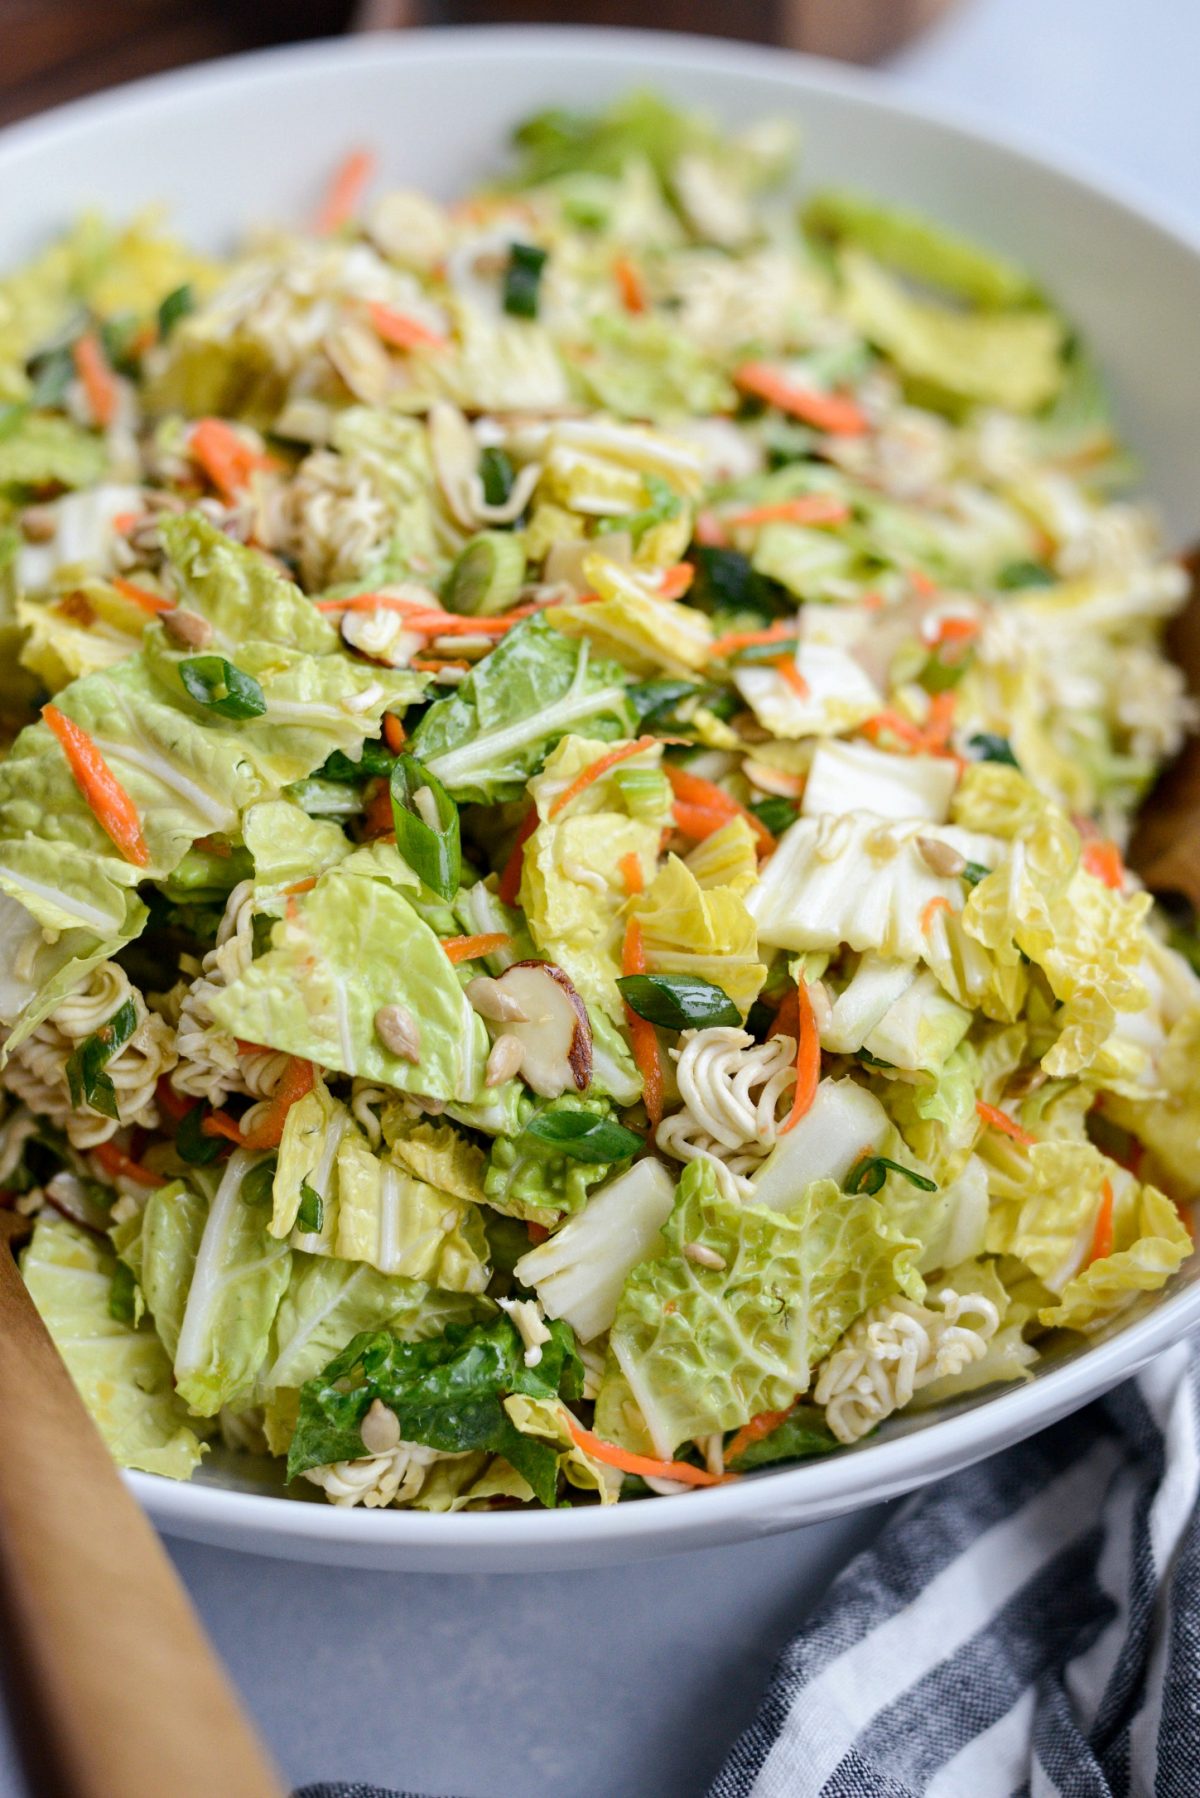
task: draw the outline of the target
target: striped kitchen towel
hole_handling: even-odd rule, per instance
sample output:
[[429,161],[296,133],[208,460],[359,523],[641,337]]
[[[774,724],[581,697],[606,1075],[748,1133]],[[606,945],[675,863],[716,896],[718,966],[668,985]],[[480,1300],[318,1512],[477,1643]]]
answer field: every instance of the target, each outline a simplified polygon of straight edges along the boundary
[[1182,1344],[1091,1408],[1018,1447],[916,1495],[839,1579],[781,1656],[756,1719],[736,1744],[709,1798],[1163,1798],[1200,1798],[1200,1358]]
[[[1164,1353],[1139,1376],[1071,1419],[913,1497],[839,1578],[781,1656],[755,1720],[735,1745],[707,1798],[1179,1798],[1200,1796],[1200,1352],[1183,1345]],[[308,1787],[295,1798],[403,1798],[362,1784]]]

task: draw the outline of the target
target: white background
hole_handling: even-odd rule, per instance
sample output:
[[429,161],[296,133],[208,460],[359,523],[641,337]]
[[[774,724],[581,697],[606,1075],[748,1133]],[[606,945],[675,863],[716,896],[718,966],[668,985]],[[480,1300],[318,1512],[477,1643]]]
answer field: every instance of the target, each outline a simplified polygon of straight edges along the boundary
[[[297,1566],[181,1544],[171,1550],[216,1642],[288,1778],[295,1782],[337,1777],[462,1798],[690,1798],[704,1791],[730,1741],[751,1715],[775,1654],[844,1560],[871,1537],[882,1512],[781,1537],[627,1568],[522,1578],[386,1575]],[[910,92],[957,103],[1093,163],[1200,223],[1200,7],[1195,0],[962,0],[959,11],[892,65]],[[16,1798],[22,1787],[0,1740],[0,1795]]]

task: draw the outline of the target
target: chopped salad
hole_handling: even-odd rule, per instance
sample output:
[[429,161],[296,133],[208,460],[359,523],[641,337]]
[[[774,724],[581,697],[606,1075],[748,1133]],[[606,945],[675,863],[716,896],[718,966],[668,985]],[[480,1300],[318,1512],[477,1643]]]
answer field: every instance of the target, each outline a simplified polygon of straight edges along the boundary
[[227,260],[199,254],[144,217],[118,227],[92,217],[0,284],[0,865],[0,1190],[34,1221],[23,1275],[119,1463],[186,1479],[215,1444],[284,1460],[294,1490],[341,1504],[444,1510],[593,1503],[686,1492],[861,1441],[895,1413],[1020,1379],[1066,1334],[1103,1332],[1186,1260],[1200,1157],[1200,980],[1121,854],[1137,804],[1193,720],[1160,634],[1187,590],[1131,480],[1088,349],[1025,270],[906,211],[845,190],[793,196],[791,135],[773,124],[731,135],[637,94],[596,118],[550,111],[519,127],[509,172],[454,206],[385,183],[356,152],[307,228],[261,232]]

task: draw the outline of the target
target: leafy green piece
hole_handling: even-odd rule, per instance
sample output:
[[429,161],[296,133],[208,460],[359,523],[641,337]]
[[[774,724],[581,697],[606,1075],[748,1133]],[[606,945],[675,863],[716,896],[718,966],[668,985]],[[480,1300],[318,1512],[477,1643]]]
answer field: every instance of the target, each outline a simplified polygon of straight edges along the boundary
[[1054,586],[1056,578],[1054,573],[1043,564],[1031,560],[1021,559],[1006,563],[998,572],[994,583],[1001,591],[1016,591],[1032,588]]
[[224,1153],[228,1145],[222,1138],[206,1134],[203,1130],[203,1122],[207,1108],[201,1104],[193,1105],[180,1121],[175,1140],[175,1148],[181,1160],[190,1165],[205,1166],[210,1165]]
[[681,701],[699,696],[705,689],[694,681],[664,679],[636,682],[627,689],[627,698],[633,710],[637,724],[657,725],[668,719]]
[[194,512],[161,518],[159,533],[180,594],[180,604],[203,615],[213,627],[220,648],[235,653],[246,640],[266,641],[321,656],[336,649],[338,639],[334,628],[309,600],[258,551],[237,543],[200,514]]
[[499,446],[488,446],[480,453],[479,474],[486,504],[498,506],[506,503],[511,493],[515,480],[515,468],[508,454]]
[[584,171],[605,176],[618,176],[632,158],[645,158],[661,176],[667,176],[678,155],[700,136],[696,122],[651,92],[641,91],[627,95],[602,113],[578,113],[555,107],[532,116],[515,129],[512,140],[521,157],[517,185],[532,186]]
[[182,1180],[160,1188],[148,1200],[143,1219],[141,1284],[160,1338],[173,1357],[176,1388],[195,1413],[212,1416],[225,1404],[248,1397],[267,1352],[272,1323],[290,1273],[291,1251],[269,1235],[269,1209],[247,1201],[242,1184],[263,1162],[245,1150],[234,1150],[211,1201]]
[[244,719],[264,715],[267,707],[262,688],[255,679],[224,658],[215,654],[183,659],[178,665],[180,680],[191,698],[219,716],[234,719]]
[[877,199],[850,190],[825,190],[810,197],[802,217],[808,231],[833,242],[852,242],[891,268],[971,303],[992,309],[1019,306],[1037,298],[1030,278],[1020,266],[961,237],[915,211],[887,204]]
[[641,1136],[610,1119],[586,1111],[549,1109],[535,1114],[526,1126],[524,1133],[559,1150],[570,1159],[607,1167],[627,1159],[644,1145]]
[[0,487],[29,488],[54,484],[77,489],[92,486],[103,477],[107,463],[107,453],[103,439],[85,431],[68,419],[45,412],[30,411],[21,418],[17,427],[0,439]]
[[540,284],[549,252],[537,246],[515,242],[510,245],[509,261],[504,275],[503,304],[505,312],[513,316],[530,319],[538,317]]
[[157,326],[160,341],[165,341],[179,320],[195,310],[196,303],[194,289],[190,283],[185,282],[164,296],[157,309]]
[[134,1001],[130,996],[97,1031],[82,1041],[68,1058],[65,1069],[72,1103],[77,1108],[84,1104],[104,1116],[116,1120],[119,1116],[114,1086],[104,1070],[107,1064],[137,1028],[137,1013]]
[[765,621],[773,619],[791,602],[778,585],[756,569],[750,558],[738,551],[717,546],[695,545],[689,555],[697,567],[697,578],[688,601],[718,611],[741,615],[752,615]]
[[[612,1160],[624,1159],[642,1145],[640,1136],[631,1147],[623,1142],[627,1133],[612,1118],[611,1109],[604,1100],[563,1097],[543,1106],[512,1135],[500,1135],[492,1142],[483,1176],[483,1195],[487,1203],[501,1212],[534,1221],[552,1219],[557,1212],[576,1212],[586,1204],[589,1190],[606,1177],[613,1162],[572,1153],[567,1143],[577,1140],[587,1144],[593,1126],[604,1124],[621,1132],[621,1141],[610,1139],[623,1152]],[[539,1118],[542,1124],[537,1131],[528,1126]]]
[[118,1465],[187,1480],[203,1454],[196,1424],[173,1389],[170,1359],[150,1327],[136,1328],[109,1308],[118,1263],[108,1244],[61,1218],[44,1212],[22,1257],[22,1273],[34,1303],[70,1371],[84,1401]]
[[[912,1244],[892,1233],[877,1199],[841,1192],[831,1180],[814,1180],[789,1212],[720,1198],[710,1165],[701,1158],[684,1168],[672,1214],[664,1227],[665,1254],[634,1269],[625,1285],[610,1336],[610,1356],[597,1401],[596,1431],[607,1440],[669,1458],[683,1440],[741,1426],[761,1411],[788,1408],[808,1384],[811,1369],[862,1311],[911,1281]],[[693,1244],[709,1251],[716,1266],[703,1265],[684,1251]]]
[[[461,878],[461,846],[458,808],[438,779],[412,755],[400,755],[391,771],[390,790],[398,851],[423,883],[447,902],[455,897]],[[435,815],[436,824],[429,820],[429,811]]]
[[452,695],[432,704],[410,740],[410,750],[458,801],[501,802],[522,796],[528,780],[563,736],[586,725],[588,736],[607,741],[627,736],[631,722],[620,668],[589,656],[585,647],[568,640],[538,614],[516,625]]
[[382,742],[367,742],[363,746],[360,758],[356,761],[337,750],[333,751],[322,766],[316,771],[315,778],[336,783],[356,783],[373,776],[390,777],[396,758]]
[[779,1425],[766,1436],[748,1445],[742,1453],[728,1463],[733,1471],[747,1472],[756,1468],[804,1459],[836,1449],[841,1445],[825,1422],[823,1411],[818,1407],[802,1403],[794,1406]]
[[914,1186],[925,1193],[938,1191],[937,1182],[902,1164],[881,1155],[869,1155],[862,1158],[852,1170],[846,1181],[845,1190],[850,1193],[860,1193],[877,1194],[884,1186],[889,1170],[901,1175]]
[[627,1005],[639,1016],[664,1029],[678,1031],[716,1026],[741,1026],[741,1012],[721,987],[700,977],[683,974],[627,975],[618,979],[617,984]]
[[[361,852],[321,875],[312,891],[296,897],[288,915],[275,925],[271,947],[212,1001],[215,1020],[236,1037],[281,1049],[330,1069],[446,1100],[474,1098],[481,1081],[488,1038],[436,936],[398,888],[414,879],[391,845]],[[420,1058],[417,1064],[388,1049],[375,1031],[375,1014],[399,996],[420,1030]]]
[[974,752],[978,760],[1019,768],[1019,764],[1014,754],[1009,740],[1002,735],[988,732],[976,732],[969,738],[968,747]]
[[582,1390],[582,1368],[569,1326],[555,1321],[535,1367],[526,1367],[523,1341],[506,1315],[484,1325],[448,1327],[439,1338],[411,1344],[383,1332],[360,1333],[319,1375],[302,1386],[298,1421],[288,1454],[289,1479],[313,1466],[364,1457],[361,1422],[377,1398],[397,1416],[402,1438],[453,1453],[481,1450],[501,1454],[528,1481],[543,1504],[555,1504],[559,1457],[553,1450],[521,1434],[504,1411],[503,1398],[512,1394],[545,1400],[578,1397]]
[[798,807],[790,800],[781,796],[770,796],[753,804],[748,808],[772,835],[778,837],[793,823],[799,815]]

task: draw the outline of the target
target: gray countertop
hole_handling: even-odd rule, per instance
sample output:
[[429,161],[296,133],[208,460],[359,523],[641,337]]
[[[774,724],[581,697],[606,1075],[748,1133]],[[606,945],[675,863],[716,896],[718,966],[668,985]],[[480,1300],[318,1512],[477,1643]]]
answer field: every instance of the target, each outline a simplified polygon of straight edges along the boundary
[[[171,1551],[242,1693],[290,1779],[359,1778],[460,1798],[689,1798],[705,1789],[731,1739],[750,1717],[776,1652],[840,1566],[874,1534],[882,1509],[782,1537],[617,1569],[530,1577],[389,1576],[296,1565],[177,1543]],[[1200,72],[1200,9],[1193,0],[964,0],[960,10],[892,65],[910,91],[966,107],[1120,177],[1200,223],[1200,120],[1191,77]],[[18,1794],[20,1785],[0,1741],[0,1795]]]

